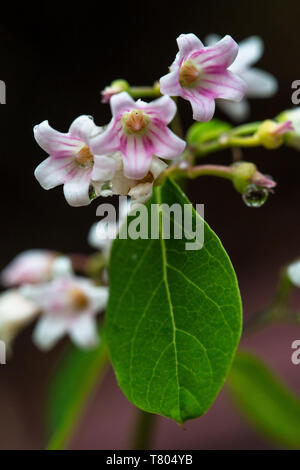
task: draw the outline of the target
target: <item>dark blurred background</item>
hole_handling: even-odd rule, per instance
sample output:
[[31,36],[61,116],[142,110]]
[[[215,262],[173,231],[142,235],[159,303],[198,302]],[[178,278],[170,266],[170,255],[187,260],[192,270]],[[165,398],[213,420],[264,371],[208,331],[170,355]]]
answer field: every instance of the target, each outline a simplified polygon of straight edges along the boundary
[[[224,2],[211,0],[207,2],[148,2],[98,3],[97,8],[90,3],[54,6],[40,3],[38,8],[29,5],[9,10],[0,17],[0,79],[5,81],[7,89],[7,104],[0,107],[1,163],[1,246],[0,268],[4,267],[18,252],[31,248],[47,248],[70,252],[90,252],[86,239],[89,228],[96,219],[98,200],[88,207],[70,208],[65,201],[60,187],[46,193],[32,176],[34,169],[46,156],[33,139],[32,127],[47,118],[54,128],[65,132],[74,118],[81,114],[93,115],[98,124],[105,124],[110,118],[109,106],[100,104],[100,91],[114,79],[123,78],[136,85],[151,84],[166,72],[177,50],[176,37],[181,33],[193,32],[203,39],[208,33],[230,34],[238,41],[252,35],[260,35],[265,43],[265,54],[257,66],[274,74],[280,83],[276,97],[266,100],[251,100],[252,121],[274,116],[283,110],[291,107],[291,82],[300,78],[299,0],[242,2],[230,0]],[[279,267],[300,254],[299,202],[300,153],[283,147],[276,151],[253,149],[245,150],[245,158],[256,163],[261,171],[272,175],[279,185],[262,209],[248,209],[228,182],[204,176],[190,184],[188,193],[193,203],[204,203],[206,220],[220,237],[231,258],[239,279],[247,319],[271,300],[275,291]],[[12,360],[0,369],[0,449],[42,449],[45,443],[44,412],[47,385],[62,345],[46,355],[40,352],[31,344],[29,327],[16,341]],[[272,448],[272,444],[257,435],[233,410],[226,392],[222,392],[214,406],[202,419],[187,423],[183,429],[165,419],[157,420],[157,435],[152,446],[159,448],[239,449]],[[73,448],[126,448],[136,410],[123,398],[111,371],[93,401],[72,444]],[[244,344],[260,354],[300,393],[300,366],[292,366],[290,359],[292,341],[300,337],[300,327],[284,325],[270,328],[248,339]],[[188,103],[180,102],[185,128],[191,123],[191,111]],[[209,158],[216,163],[230,163],[232,157],[230,151]]]

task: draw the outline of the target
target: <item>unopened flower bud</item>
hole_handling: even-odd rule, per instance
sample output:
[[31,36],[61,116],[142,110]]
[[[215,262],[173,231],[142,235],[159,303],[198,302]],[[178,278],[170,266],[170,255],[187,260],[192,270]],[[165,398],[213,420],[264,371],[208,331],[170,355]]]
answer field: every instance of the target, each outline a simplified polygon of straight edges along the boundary
[[232,181],[235,188],[238,192],[243,193],[247,187],[252,181],[252,179],[257,171],[256,167],[253,163],[245,162],[237,162],[232,165],[232,170],[233,176]]
[[237,162],[232,165],[232,175],[233,173],[232,181],[234,186],[238,192],[245,195],[245,192],[250,185],[265,189],[269,191],[276,186],[276,182],[269,176],[263,174],[258,171],[256,166],[252,163],[248,162]]
[[120,79],[113,81],[110,86],[106,87],[101,93],[102,97],[102,103],[108,103],[113,95],[117,94],[123,91],[129,91],[130,87],[129,83],[127,81]]
[[278,122],[285,122],[289,121],[292,123],[293,129],[292,131],[285,134],[284,139],[286,144],[298,150],[300,150],[300,108],[297,108],[293,109],[287,110],[281,113],[277,118]]
[[268,149],[275,149],[279,147],[283,144],[284,140],[284,135],[290,132],[294,129],[291,121],[287,121],[280,123],[270,120],[266,120],[261,124],[256,133],[256,135],[260,141],[263,146]]

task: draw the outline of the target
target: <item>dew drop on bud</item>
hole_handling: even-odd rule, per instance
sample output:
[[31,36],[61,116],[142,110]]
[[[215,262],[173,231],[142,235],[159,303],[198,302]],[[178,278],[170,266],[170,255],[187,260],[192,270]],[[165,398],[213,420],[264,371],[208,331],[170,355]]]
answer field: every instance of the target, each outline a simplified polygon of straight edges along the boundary
[[265,203],[268,198],[269,193],[268,189],[261,186],[254,184],[250,184],[246,189],[242,197],[245,204],[249,207],[260,207],[265,204]]

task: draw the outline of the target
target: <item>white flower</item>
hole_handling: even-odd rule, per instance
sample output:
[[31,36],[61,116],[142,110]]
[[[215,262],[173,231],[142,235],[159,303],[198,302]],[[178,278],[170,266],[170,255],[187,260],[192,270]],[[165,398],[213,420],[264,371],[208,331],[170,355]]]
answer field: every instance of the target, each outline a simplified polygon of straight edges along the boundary
[[287,269],[287,273],[290,280],[296,287],[300,287],[300,260],[297,260],[289,265]]
[[0,295],[0,340],[4,341],[8,347],[10,346],[18,332],[35,318],[39,312],[39,308],[31,301],[27,299],[16,289],[12,290],[8,290]]
[[117,195],[130,196],[131,200],[131,204],[130,209],[133,209],[137,205],[146,203],[152,196],[153,185],[158,176],[167,168],[167,164],[156,156],[152,156],[152,157],[148,172],[144,178],[139,180],[127,178],[124,173],[124,166],[122,156],[118,151],[112,155],[116,163],[115,166],[115,173],[111,181],[109,192],[103,191],[101,186],[98,188],[96,184],[95,187],[96,195],[104,196],[113,194]]
[[35,283],[44,282],[50,279],[52,268],[56,255],[54,252],[46,250],[27,250],[15,257],[1,273],[1,282],[5,287],[9,287],[19,285],[26,283]]
[[[264,45],[262,39],[257,36],[252,36],[239,43],[239,51],[236,59],[233,64],[229,67],[230,71],[238,75],[247,85],[245,96],[249,98],[266,98],[275,94],[278,88],[277,80],[269,73],[251,66],[258,61],[263,54]],[[245,120],[249,114],[250,110],[249,102],[245,99],[239,102],[219,99],[217,102],[220,108],[234,120],[239,121]],[[209,35],[205,41],[207,45],[213,45],[221,38],[217,35]]]
[[114,172],[114,160],[105,155],[96,153],[91,150],[90,145],[92,138],[102,133],[103,129],[95,125],[93,121],[89,116],[83,115],[74,120],[67,133],[62,133],[55,130],[45,121],[34,127],[34,135],[37,142],[50,156],[36,167],[35,176],[43,188],[47,190],[60,185],[64,185],[64,194],[67,201],[71,206],[80,206],[87,205],[91,202],[90,191],[93,186],[93,182],[97,180],[98,186],[111,178]]
[[34,331],[33,339],[37,346],[44,350],[49,350],[64,334],[69,334],[74,343],[83,348],[88,348],[96,346],[99,340],[95,315],[105,308],[108,297],[108,287],[97,287],[91,280],[84,278],[75,276],[72,271],[70,259],[61,257],[55,262],[54,273],[54,279],[50,282],[39,285],[28,285],[21,288],[22,295],[31,300],[37,305],[43,313]]

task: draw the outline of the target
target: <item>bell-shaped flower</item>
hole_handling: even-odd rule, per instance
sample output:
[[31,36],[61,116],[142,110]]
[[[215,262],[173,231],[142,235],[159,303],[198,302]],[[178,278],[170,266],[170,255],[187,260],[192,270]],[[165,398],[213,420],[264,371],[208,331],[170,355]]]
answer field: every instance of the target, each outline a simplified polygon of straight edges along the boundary
[[31,284],[44,282],[50,279],[52,270],[53,263],[57,255],[54,252],[46,250],[40,250],[34,249],[32,250],[28,250],[21,253],[14,258],[1,273],[1,282],[6,287],[10,287],[25,284]]
[[7,347],[10,347],[17,334],[35,318],[39,314],[39,309],[37,305],[23,296],[17,288],[3,292],[0,296],[0,340],[4,341]]
[[69,334],[74,343],[83,348],[89,348],[97,345],[99,338],[95,316],[106,307],[108,296],[108,287],[96,286],[90,279],[75,276],[72,271],[70,260],[61,256],[55,263],[54,270],[54,277],[52,281],[39,285],[26,285],[21,288],[21,293],[39,307],[42,313],[34,331],[33,338],[37,346],[44,350],[49,350],[64,334]]
[[204,47],[203,43],[193,34],[182,34],[177,39],[179,51],[173,63],[170,68],[170,73],[164,76],[160,80],[160,89],[162,94],[172,96],[180,96],[190,102],[192,106],[194,119],[198,121],[208,121],[212,119],[215,111],[215,99],[220,98],[229,100],[240,101],[243,97],[246,89],[246,85],[239,77],[228,70],[236,58],[238,51],[238,45],[230,36],[226,36],[216,44],[214,46]]
[[185,142],[173,133],[166,125],[174,118],[176,111],[176,104],[170,97],[162,97],[149,103],[138,100],[136,103],[125,91],[111,97],[110,103],[113,117],[110,123],[104,132],[91,139],[91,148],[93,153],[98,154],[110,154],[114,152],[120,151],[122,155],[123,159],[125,177],[136,180],[140,180],[147,176],[154,155],[167,159],[172,159],[180,156],[185,148]]
[[45,121],[34,127],[34,135],[37,142],[50,156],[39,165],[35,171],[35,176],[44,189],[50,189],[60,185],[64,185],[64,194],[67,201],[71,206],[79,206],[88,205],[91,200],[90,194],[95,180],[99,184],[111,179],[114,172],[114,160],[105,155],[93,152],[90,147],[90,141],[92,137],[103,132],[103,129],[97,127],[89,116],[83,115],[73,121],[67,133],[62,133],[55,130]]
[[[253,66],[263,55],[264,45],[262,39],[257,36],[252,36],[239,43],[239,49],[238,54],[234,62],[229,68],[230,71],[238,75],[246,83],[247,87],[245,97],[250,98],[267,98],[273,96],[276,92],[278,88],[278,84],[276,78],[269,73]],[[230,101],[219,99],[217,103],[221,110],[227,114],[236,121],[241,121],[246,119],[250,112],[250,106],[248,100],[245,98],[239,102]],[[214,46],[222,37],[213,34],[208,36],[205,42],[207,46]]]

